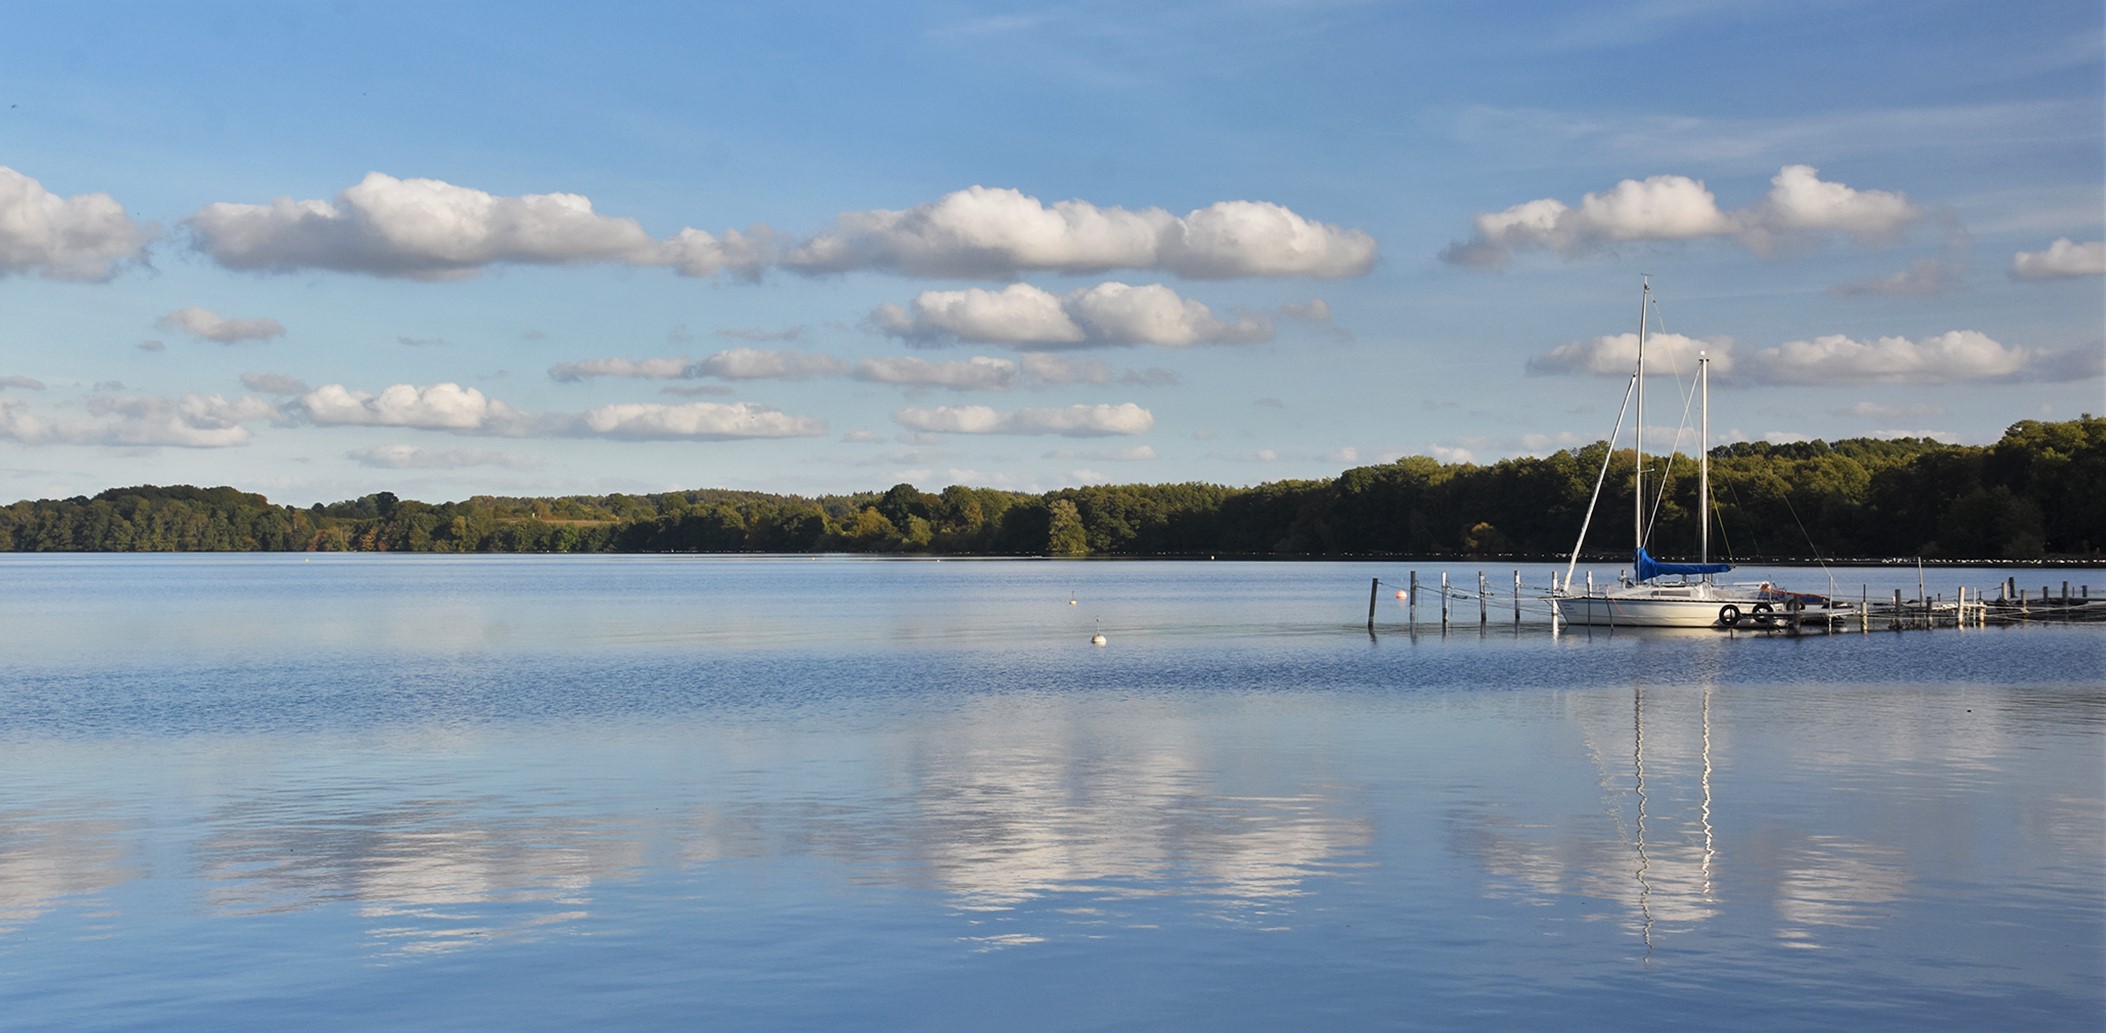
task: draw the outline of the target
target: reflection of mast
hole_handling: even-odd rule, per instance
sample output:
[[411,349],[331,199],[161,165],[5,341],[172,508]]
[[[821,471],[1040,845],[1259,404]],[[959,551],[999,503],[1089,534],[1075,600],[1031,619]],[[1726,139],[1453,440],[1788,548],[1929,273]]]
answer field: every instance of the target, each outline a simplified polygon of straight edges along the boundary
[[1651,886],[1648,877],[1650,862],[1646,851],[1645,828],[1647,813],[1643,749],[1643,689],[1641,684],[1634,686],[1634,763],[1637,812],[1635,837],[1638,865],[1635,875],[1639,886],[1639,904],[1642,922],[1641,932],[1646,948],[1648,965],[1653,946],[1652,937],[1653,919],[1650,906]]
[[1703,898],[1707,901],[1712,900],[1712,864],[1714,856],[1714,835],[1711,820],[1711,743],[1709,714],[1712,685],[1707,679],[1703,687],[1701,700],[1702,738],[1701,818],[1704,837],[1704,849],[1701,869],[1703,876]]

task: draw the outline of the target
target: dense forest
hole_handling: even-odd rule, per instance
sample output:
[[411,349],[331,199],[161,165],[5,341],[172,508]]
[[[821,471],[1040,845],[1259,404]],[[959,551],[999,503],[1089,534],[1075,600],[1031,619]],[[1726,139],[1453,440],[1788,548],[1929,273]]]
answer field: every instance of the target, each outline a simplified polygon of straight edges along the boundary
[[[932,494],[903,483],[882,492],[812,498],[710,489],[659,494],[520,498],[482,496],[434,505],[382,493],[302,510],[228,487],[139,486],[61,500],[22,501],[0,509],[0,551],[840,552],[1018,555],[1335,557],[1353,555],[1560,557],[1570,551],[1608,448],[1600,442],[1539,458],[1508,459],[1488,465],[1442,464],[1423,456],[1352,469],[1331,480],[1279,481],[1242,489],[1200,483],[1089,486],[1036,495],[956,486]],[[1919,438],[1735,444],[1712,449],[1713,553],[1745,561],[1901,557],[1998,560],[2097,559],[2106,540],[2106,421],[2088,414],[2069,422],[2022,421],[1990,447],[1956,446]],[[1648,457],[1648,483],[1665,487],[1650,503],[1654,552],[1664,557],[1691,554],[1697,539],[1697,465],[1691,456]],[[1604,498],[1589,535],[1589,555],[1622,556],[1632,538],[1631,452],[1610,454]]]

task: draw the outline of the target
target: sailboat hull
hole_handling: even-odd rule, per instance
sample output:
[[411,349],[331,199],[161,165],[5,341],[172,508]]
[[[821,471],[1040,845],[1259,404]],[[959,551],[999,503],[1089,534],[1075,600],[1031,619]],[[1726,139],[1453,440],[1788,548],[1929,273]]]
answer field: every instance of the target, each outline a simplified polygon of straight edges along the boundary
[[1591,595],[1552,595],[1549,600],[1562,623],[1574,626],[1686,628],[1753,627],[1805,620],[1809,614],[1789,610],[1785,601],[1765,593],[1728,591],[1706,585],[1683,586],[1645,586]]

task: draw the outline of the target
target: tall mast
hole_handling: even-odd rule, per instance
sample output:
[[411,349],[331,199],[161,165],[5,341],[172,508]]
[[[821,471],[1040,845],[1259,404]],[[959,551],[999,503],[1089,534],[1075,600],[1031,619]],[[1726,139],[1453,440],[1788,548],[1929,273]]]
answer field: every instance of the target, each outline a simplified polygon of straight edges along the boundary
[[[1700,516],[1700,563],[1708,563],[1708,539],[1710,508],[1710,500],[1708,482],[1708,357],[1700,351],[1699,362],[1700,396],[1700,479],[1699,494]],[[1710,581],[1712,575],[1706,574],[1703,579]]]
[[1636,371],[1636,419],[1634,449],[1636,456],[1634,518],[1634,565],[1637,552],[1642,551],[1645,543],[1645,497],[1643,472],[1644,376],[1644,351],[1649,303],[1649,281],[1642,278],[1641,308]]

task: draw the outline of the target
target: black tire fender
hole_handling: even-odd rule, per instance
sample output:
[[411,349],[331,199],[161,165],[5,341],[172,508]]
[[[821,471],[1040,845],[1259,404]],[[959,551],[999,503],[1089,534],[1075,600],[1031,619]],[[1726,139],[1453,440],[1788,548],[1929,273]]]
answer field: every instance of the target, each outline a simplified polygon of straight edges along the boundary
[[1742,616],[1740,608],[1736,605],[1730,603],[1722,606],[1719,611],[1718,620],[1722,626],[1730,628],[1738,624]]
[[1774,619],[1772,606],[1766,602],[1756,602],[1751,608],[1750,612],[1753,622],[1759,626],[1769,626]]

